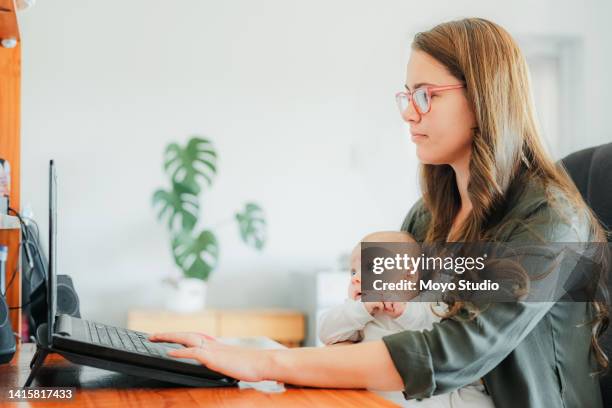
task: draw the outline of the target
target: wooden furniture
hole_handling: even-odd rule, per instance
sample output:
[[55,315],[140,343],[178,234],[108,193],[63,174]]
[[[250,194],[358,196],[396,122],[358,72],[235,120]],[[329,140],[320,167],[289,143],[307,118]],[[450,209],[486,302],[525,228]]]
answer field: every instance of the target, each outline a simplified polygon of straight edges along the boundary
[[0,39],[13,38],[19,41],[19,33],[16,15],[13,0],[0,0]]
[[[21,46],[13,0],[0,0],[0,39],[15,38],[18,44],[13,48],[5,48],[0,46],[0,157],[9,161],[11,168],[10,206],[19,212],[20,194],[20,92],[21,70]],[[21,305],[21,276],[19,260],[20,234],[16,220],[12,217],[2,216],[0,222],[0,243],[8,246],[8,259],[6,267],[7,283],[14,277],[7,293],[7,303],[12,309]],[[17,333],[21,333],[21,310],[16,308],[11,310],[9,314],[13,329]]]
[[304,315],[298,311],[279,309],[207,309],[202,311],[184,314],[160,310],[133,310],[128,313],[128,328],[149,333],[169,331],[197,331],[215,336],[232,337],[241,337],[264,336],[276,341],[288,347],[298,347],[305,337],[305,322]]
[[[171,384],[88,367],[75,366],[57,354],[51,354],[33,386],[48,387],[76,387],[74,400],[63,402],[36,402],[32,406],[57,406],[84,407],[145,407],[149,408],[174,406],[187,407],[251,407],[255,406],[276,407],[395,407],[398,406],[371,392],[364,390],[353,390],[302,388],[286,385],[287,391],[276,394],[269,394],[251,389],[227,388],[195,388],[177,387]],[[0,392],[7,393],[7,388],[22,386],[29,372],[29,364],[35,350],[34,344],[25,343],[18,346],[17,354],[9,364],[0,366]],[[0,405],[6,401],[6,394],[0,396]]]

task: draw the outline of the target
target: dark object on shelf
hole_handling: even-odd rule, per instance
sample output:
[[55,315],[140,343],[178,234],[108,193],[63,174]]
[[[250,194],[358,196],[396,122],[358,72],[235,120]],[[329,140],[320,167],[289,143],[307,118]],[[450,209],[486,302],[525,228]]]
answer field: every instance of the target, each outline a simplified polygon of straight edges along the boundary
[[12,329],[11,323],[8,317],[9,310],[4,296],[0,295],[0,365],[10,361],[15,353],[16,347],[15,338]]
[[[57,314],[69,314],[74,317],[81,317],[78,296],[71,278],[69,275],[57,275]],[[30,307],[30,313],[35,325],[32,331],[34,333],[37,327],[47,322],[47,293],[46,282],[43,281],[32,293],[30,297],[31,302]]]

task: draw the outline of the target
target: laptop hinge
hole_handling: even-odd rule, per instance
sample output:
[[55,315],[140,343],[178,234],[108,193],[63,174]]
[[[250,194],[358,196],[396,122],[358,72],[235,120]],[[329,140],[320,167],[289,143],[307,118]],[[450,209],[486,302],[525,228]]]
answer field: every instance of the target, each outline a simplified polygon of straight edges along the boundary
[[69,315],[62,314],[57,317],[56,322],[56,328],[55,333],[58,334],[66,336],[72,336],[72,324],[71,319]]

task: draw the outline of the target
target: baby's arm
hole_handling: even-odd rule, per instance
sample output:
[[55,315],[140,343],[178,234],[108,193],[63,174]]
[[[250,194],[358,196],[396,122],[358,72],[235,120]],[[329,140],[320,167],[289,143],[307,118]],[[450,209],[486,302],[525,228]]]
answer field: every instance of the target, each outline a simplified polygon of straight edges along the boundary
[[318,328],[319,338],[324,344],[328,345],[344,341],[351,341],[356,342],[362,340],[362,331],[367,323],[375,319],[366,309],[364,304],[360,301],[347,299],[343,304],[333,307],[322,314],[318,324]]

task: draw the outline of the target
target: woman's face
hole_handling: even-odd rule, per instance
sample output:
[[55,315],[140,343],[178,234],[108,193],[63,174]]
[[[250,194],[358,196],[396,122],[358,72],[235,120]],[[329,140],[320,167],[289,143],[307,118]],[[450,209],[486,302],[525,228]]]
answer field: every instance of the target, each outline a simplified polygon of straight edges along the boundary
[[[417,145],[417,156],[423,164],[454,164],[462,162],[469,162],[473,130],[476,126],[476,120],[465,93],[465,88],[432,92],[430,111],[422,115],[410,103],[401,116],[410,126],[411,139]],[[438,86],[461,84],[460,80],[451,75],[443,65],[425,52],[413,50],[408,64],[406,85],[411,92],[423,84]]]

